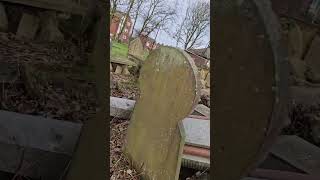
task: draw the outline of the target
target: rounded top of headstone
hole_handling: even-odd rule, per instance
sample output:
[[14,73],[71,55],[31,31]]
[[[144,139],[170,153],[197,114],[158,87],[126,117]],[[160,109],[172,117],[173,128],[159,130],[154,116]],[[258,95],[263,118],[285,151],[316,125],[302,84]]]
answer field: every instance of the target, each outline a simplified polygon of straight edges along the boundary
[[[163,101],[171,101],[181,97],[179,96],[186,96],[182,99],[188,99],[190,103],[188,103],[191,109],[188,111],[191,113],[194,107],[198,102],[200,92],[199,79],[197,69],[195,64],[191,57],[188,54],[181,50],[173,47],[165,46],[161,46],[161,47],[151,52],[146,60],[144,65],[141,70],[140,79],[140,90],[142,95],[147,92],[152,88],[162,94],[166,94],[167,99],[163,99]],[[147,82],[149,85],[144,86]]]

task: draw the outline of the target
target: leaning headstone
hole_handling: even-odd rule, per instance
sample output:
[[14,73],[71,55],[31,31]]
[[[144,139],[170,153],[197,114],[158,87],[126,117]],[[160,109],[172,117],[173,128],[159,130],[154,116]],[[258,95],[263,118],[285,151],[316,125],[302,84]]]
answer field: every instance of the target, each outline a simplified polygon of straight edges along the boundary
[[197,84],[198,80],[196,67],[189,55],[177,49],[168,47],[161,47],[150,54],[142,67],[139,81],[141,94],[135,105],[128,130],[126,140],[126,146],[125,151],[131,161],[133,166],[139,171],[143,172],[143,178],[149,180],[153,179],[162,180],[177,180],[179,175],[184,141],[184,133],[180,132],[182,124],[182,120],[191,113],[199,98],[198,94],[199,88]]
[[8,29],[8,20],[4,5],[1,3],[0,4],[0,31],[2,32],[6,32]]
[[128,54],[133,56],[139,59],[143,59],[144,49],[143,50],[143,45],[140,39],[141,38],[138,38],[134,39],[134,40],[130,42],[129,51],[128,49]]
[[23,38],[32,39],[34,38],[36,34],[39,27],[39,22],[40,22],[39,18],[33,15],[24,13],[20,21],[16,35]]

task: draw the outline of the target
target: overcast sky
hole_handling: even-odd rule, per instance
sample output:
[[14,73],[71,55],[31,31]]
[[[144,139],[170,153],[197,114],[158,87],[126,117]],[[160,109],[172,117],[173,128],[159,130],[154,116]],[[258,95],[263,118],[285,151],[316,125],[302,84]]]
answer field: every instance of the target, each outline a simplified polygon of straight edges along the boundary
[[[169,30],[171,31],[175,31],[174,30],[177,26],[182,20],[186,11],[188,4],[189,3],[193,3],[199,1],[210,1],[208,0],[167,0],[173,7],[176,6],[178,15],[177,13],[178,18],[177,21],[179,22],[172,22],[167,26],[169,27],[173,27]],[[156,40],[157,42],[165,45],[174,46],[176,45],[176,41],[166,32],[162,30],[160,30]],[[203,44],[200,48],[205,47],[207,47],[210,37],[209,28],[208,31],[207,36],[203,39],[204,43]],[[143,25],[142,24],[141,20],[138,20],[136,25],[136,29],[141,27]],[[151,38],[155,38],[156,32],[155,32],[150,35]]]

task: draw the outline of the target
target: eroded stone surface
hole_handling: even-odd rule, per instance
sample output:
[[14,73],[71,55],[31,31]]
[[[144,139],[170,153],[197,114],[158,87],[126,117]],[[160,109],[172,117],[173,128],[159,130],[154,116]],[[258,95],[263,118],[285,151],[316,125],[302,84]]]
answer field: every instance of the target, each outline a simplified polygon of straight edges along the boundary
[[126,153],[132,161],[134,166],[139,170],[145,173],[144,178],[148,180],[152,179],[165,180],[177,180],[178,178],[184,141],[178,126],[184,118],[192,112],[193,108],[198,101],[197,72],[195,65],[189,56],[183,52],[174,48],[166,47],[161,47],[151,53],[142,67],[139,82],[141,95],[137,101],[133,112],[128,130],[126,146]]
[[56,12],[52,11],[46,11],[40,13],[41,22],[41,26],[39,36],[39,40],[43,41],[54,42],[58,42],[63,41],[64,37],[63,35],[58,28],[58,22]]
[[141,38],[138,38],[134,39],[134,40],[130,42],[129,51],[128,49],[128,54],[132,55],[140,59],[143,59],[144,49],[143,50],[143,45],[140,39]]
[[35,36],[39,27],[39,22],[40,22],[39,18],[35,16],[30,14],[24,13],[20,21],[18,29],[16,35],[22,38],[33,39]]

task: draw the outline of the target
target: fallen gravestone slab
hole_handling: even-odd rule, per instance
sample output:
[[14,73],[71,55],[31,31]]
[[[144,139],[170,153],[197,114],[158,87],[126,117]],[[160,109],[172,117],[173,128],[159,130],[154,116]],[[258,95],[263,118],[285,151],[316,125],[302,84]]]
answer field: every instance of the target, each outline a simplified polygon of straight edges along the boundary
[[143,172],[143,178],[147,180],[155,179],[160,180],[178,180],[184,143],[183,133],[179,131],[184,128],[179,128],[183,119],[192,112],[195,105],[198,101],[199,90],[197,76],[196,68],[190,57],[182,51],[174,48],[166,47],[161,47],[150,54],[142,67],[139,80],[140,88],[140,96],[134,108],[127,134],[125,146],[125,151],[134,166],[138,171]]
[[133,100],[126,99],[114,97],[110,97],[110,116],[119,118],[128,119],[130,116],[133,110],[135,103],[135,101]]
[[40,117],[5,111],[0,110],[0,171],[3,171],[11,173],[16,173],[17,169],[20,174],[34,178],[39,178],[41,177],[50,180],[54,180],[59,179],[71,158],[76,144],[81,131],[81,124],[79,124]]
[[314,145],[309,143],[301,138],[300,138],[296,136],[281,136],[273,147],[272,146],[271,153],[273,154],[277,157],[287,162],[293,166],[311,175],[320,175],[320,148]]
[[186,134],[186,144],[199,147],[208,148],[209,150],[210,146],[210,121],[208,120],[200,120],[192,118],[186,118],[183,120],[183,124]]

